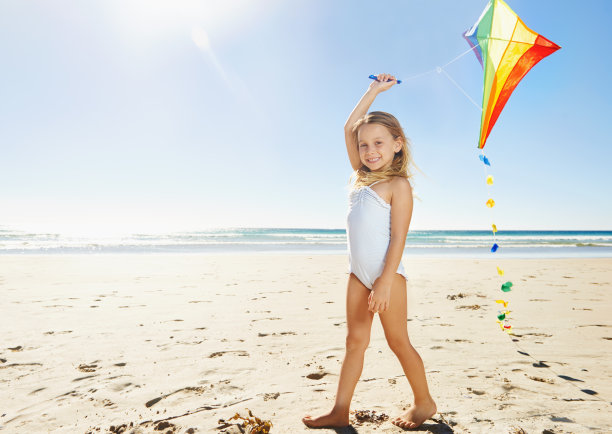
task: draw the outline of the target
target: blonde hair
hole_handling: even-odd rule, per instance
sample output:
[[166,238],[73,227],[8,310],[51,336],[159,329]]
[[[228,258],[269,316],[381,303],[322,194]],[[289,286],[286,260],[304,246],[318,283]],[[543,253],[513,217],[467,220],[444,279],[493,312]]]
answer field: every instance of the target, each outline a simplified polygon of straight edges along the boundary
[[390,166],[383,171],[378,171],[372,172],[367,166],[363,165],[357,170],[353,172],[349,178],[349,184],[351,183],[351,179],[355,177],[353,188],[369,185],[379,180],[390,179],[395,176],[403,177],[412,182],[413,174],[411,170],[411,166],[416,166],[413,161],[411,150],[411,143],[406,137],[402,128],[398,120],[392,115],[388,113],[380,111],[373,111],[356,121],[353,125],[351,130],[354,138],[354,143],[358,144],[358,132],[360,127],[365,124],[378,124],[384,126],[392,136],[394,140],[401,139],[402,145],[401,149],[396,153]]

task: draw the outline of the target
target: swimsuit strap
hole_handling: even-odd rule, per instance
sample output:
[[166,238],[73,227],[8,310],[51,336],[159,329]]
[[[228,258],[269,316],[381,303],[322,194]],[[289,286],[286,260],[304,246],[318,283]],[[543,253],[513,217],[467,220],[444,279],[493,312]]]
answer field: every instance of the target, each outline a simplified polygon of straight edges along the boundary
[[374,185],[379,182],[383,181],[384,180],[379,180],[369,185],[371,187],[373,185]]

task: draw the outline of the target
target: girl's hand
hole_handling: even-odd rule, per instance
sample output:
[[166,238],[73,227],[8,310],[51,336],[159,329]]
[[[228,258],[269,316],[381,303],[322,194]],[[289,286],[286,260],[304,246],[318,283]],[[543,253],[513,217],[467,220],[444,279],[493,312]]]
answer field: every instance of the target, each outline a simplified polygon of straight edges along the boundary
[[387,311],[389,308],[391,287],[391,283],[379,279],[374,282],[372,290],[368,298],[368,310],[374,313]]
[[[369,87],[370,90],[374,90],[378,93],[385,91],[397,83],[397,79],[393,75],[387,74],[377,74],[377,80],[372,82]],[[386,81],[390,79],[392,81]]]

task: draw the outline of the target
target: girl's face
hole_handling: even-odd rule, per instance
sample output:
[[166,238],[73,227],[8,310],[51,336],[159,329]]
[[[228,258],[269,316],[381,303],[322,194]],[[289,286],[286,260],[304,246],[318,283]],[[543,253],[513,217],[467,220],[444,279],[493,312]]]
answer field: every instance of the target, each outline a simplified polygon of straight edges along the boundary
[[376,171],[383,170],[390,167],[396,152],[402,149],[401,139],[395,140],[386,127],[375,123],[361,125],[357,134],[359,154],[362,163],[372,171]]

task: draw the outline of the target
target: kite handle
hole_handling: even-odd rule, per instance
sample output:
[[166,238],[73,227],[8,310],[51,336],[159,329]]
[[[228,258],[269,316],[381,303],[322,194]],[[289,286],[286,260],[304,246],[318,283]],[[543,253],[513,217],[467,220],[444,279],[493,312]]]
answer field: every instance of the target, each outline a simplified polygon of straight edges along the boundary
[[[374,75],[370,75],[369,78],[375,80],[377,80],[377,77]],[[402,81],[401,80],[397,80],[397,84],[400,84]],[[391,81],[393,80],[387,80],[387,82]]]

